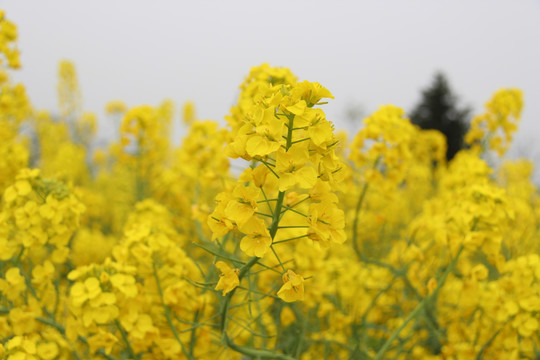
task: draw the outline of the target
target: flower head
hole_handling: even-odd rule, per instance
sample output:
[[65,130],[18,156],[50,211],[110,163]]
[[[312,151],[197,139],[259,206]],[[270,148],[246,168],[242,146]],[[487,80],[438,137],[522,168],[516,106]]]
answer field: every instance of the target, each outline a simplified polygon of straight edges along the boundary
[[283,276],[284,285],[280,289],[277,294],[280,298],[286,302],[294,302],[300,300],[300,301],[304,300],[304,279],[302,276],[295,274],[292,270],[288,270]]
[[238,277],[239,273],[239,269],[231,269],[226,263],[222,261],[216,262],[216,266],[221,272],[220,278],[214,290],[223,290],[222,294],[224,296],[228,293],[235,289],[239,284],[239,279]]

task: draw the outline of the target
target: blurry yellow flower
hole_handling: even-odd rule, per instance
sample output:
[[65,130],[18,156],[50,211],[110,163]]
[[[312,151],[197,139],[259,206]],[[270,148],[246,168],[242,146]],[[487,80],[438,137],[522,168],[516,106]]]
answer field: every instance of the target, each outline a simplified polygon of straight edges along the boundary
[[290,307],[286,306],[282,308],[280,315],[280,320],[282,325],[286,327],[295,322],[296,321],[296,317],[294,313],[291,309]]
[[122,101],[118,100],[112,100],[114,101],[109,101],[106,105],[105,110],[107,114],[122,114],[126,112],[127,108],[126,104]]
[[193,123],[196,119],[196,115],[195,106],[193,102],[189,101],[184,104],[182,111],[183,109],[182,115],[183,115],[182,119],[184,123],[188,125],[189,124]]
[[118,342],[118,338],[108,331],[104,331],[100,328],[98,333],[88,338],[88,342],[90,349],[91,353],[95,353],[99,348],[103,348],[107,354],[110,354],[114,345]]
[[427,286],[428,294],[432,295],[434,291],[437,287],[437,281],[434,277],[430,278],[427,284]]
[[110,279],[111,284],[128,298],[135,297],[138,292],[137,287],[135,284],[135,280],[134,276],[118,273],[111,276]]
[[101,292],[100,284],[98,279],[94,277],[90,277],[83,282],[77,282],[71,287],[70,292],[70,296],[73,306],[78,307],[82,306],[87,300],[93,299],[97,297]]
[[13,267],[7,270],[5,274],[5,280],[0,278],[0,293],[3,293],[8,299],[13,300],[19,296],[26,288],[26,283],[24,278],[21,274],[19,268]]
[[37,344],[36,348],[36,352],[40,359],[46,360],[50,360],[54,359],[58,356],[59,352],[59,348],[56,342],[45,342]]
[[537,318],[533,317],[528,314],[520,314],[516,315],[516,316],[512,322],[512,324],[518,331],[521,336],[525,337],[529,337],[533,335],[539,328],[539,322]]

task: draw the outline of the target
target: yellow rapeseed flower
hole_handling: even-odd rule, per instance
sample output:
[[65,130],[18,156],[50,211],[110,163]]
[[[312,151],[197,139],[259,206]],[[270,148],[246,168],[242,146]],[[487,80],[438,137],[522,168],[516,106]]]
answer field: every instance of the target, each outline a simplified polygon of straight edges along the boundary
[[304,279],[302,276],[295,274],[292,270],[288,270],[287,273],[283,274],[283,279],[284,285],[280,289],[277,294],[283,301],[287,302],[304,301]]
[[226,263],[222,261],[218,261],[215,265],[221,272],[219,280],[214,290],[222,290],[222,295],[224,296],[228,293],[235,289],[239,284],[239,279],[238,277],[239,273],[239,269],[231,269]]

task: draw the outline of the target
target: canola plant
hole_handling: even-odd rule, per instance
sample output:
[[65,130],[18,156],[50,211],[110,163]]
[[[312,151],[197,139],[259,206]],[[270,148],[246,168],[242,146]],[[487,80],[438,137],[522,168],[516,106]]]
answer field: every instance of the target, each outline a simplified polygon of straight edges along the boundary
[[[365,119],[363,128],[349,141],[326,117],[322,107],[333,95],[317,82],[299,81],[290,70],[263,65],[252,68],[240,87],[239,99],[226,117],[227,127],[197,118],[193,103],[183,106],[183,120],[188,132],[178,147],[168,138],[175,116],[172,102],[128,108],[120,100],[107,103],[108,122],[117,123],[118,136],[107,148],[95,149],[91,146],[98,124],[96,115],[81,110],[81,96],[74,65],[63,61],[59,68],[59,115],[33,108],[22,85],[10,81],[10,72],[20,67],[16,26],[0,12],[0,323],[0,360],[100,359],[431,359],[538,359],[540,355],[540,196],[530,179],[533,165],[527,160],[499,161],[510,145],[523,105],[520,90],[499,89],[475,118],[465,139],[469,146],[446,164],[444,135],[413,126],[400,107],[385,105]],[[236,165],[245,164],[241,171],[232,171],[233,158]]]

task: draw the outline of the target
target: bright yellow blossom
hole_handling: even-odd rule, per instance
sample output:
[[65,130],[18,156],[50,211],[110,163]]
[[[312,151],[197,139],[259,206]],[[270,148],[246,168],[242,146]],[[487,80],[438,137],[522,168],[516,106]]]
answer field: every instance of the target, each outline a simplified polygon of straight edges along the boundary
[[304,301],[304,279],[302,276],[295,274],[292,270],[288,270],[283,276],[283,280],[284,284],[280,289],[277,294],[283,301],[287,302]]
[[235,289],[239,284],[239,279],[238,277],[239,273],[239,269],[231,269],[226,263],[222,261],[218,261],[215,265],[221,272],[219,280],[214,290],[222,290],[222,295],[224,296],[228,293]]
[[256,217],[253,217],[240,227],[240,230],[247,235],[243,237],[240,243],[241,250],[249,256],[263,257],[270,248],[272,240],[264,222]]

